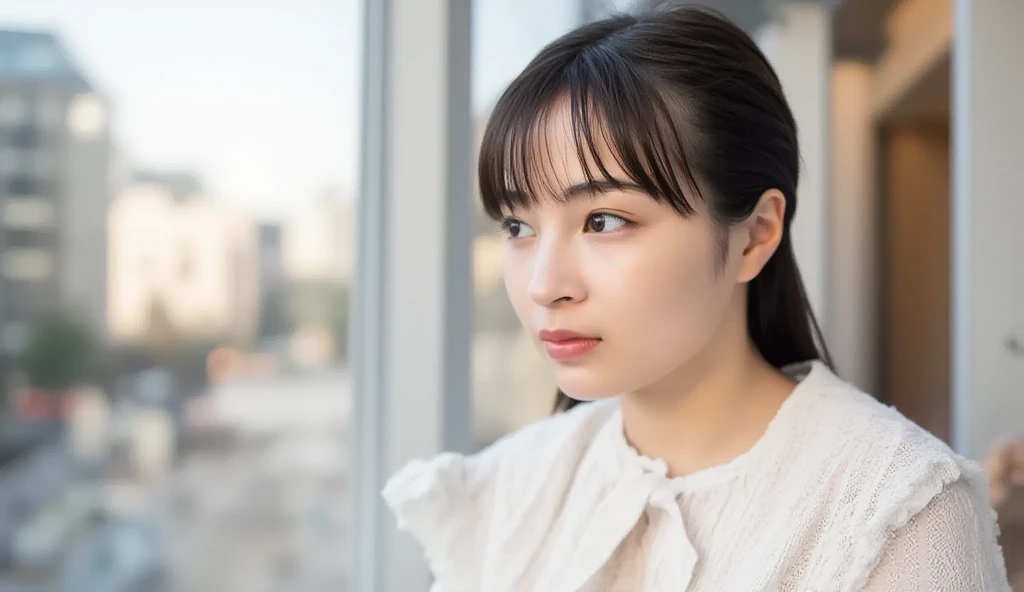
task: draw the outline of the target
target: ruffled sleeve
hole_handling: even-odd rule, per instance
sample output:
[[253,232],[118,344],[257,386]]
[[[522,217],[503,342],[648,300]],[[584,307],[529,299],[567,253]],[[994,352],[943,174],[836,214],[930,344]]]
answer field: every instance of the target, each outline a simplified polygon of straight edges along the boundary
[[574,484],[583,483],[589,492],[591,471],[580,469],[594,437],[613,415],[616,405],[611,401],[590,403],[537,422],[506,436],[479,453],[469,456],[447,453],[425,460],[412,461],[396,473],[387,483],[382,494],[397,519],[398,527],[419,541],[436,582],[433,592],[472,592],[519,589],[518,581],[529,568],[532,550],[556,521],[562,510],[561,502]]
[[882,473],[857,515],[851,586],[844,589],[872,592],[891,590],[955,592],[1009,590],[1002,554],[997,539],[996,516],[989,503],[987,479],[978,465],[957,455],[945,445],[914,425],[900,434]]
[[987,499],[983,499],[967,479],[961,478],[948,486],[932,499],[924,509],[893,534],[864,588],[864,592],[881,592],[893,590],[912,592],[941,592],[1008,591],[1005,569],[997,541],[995,525]]
[[427,562],[436,580],[443,583],[445,592],[460,592],[474,590],[479,579],[480,554],[486,534],[490,501],[494,491],[493,476],[496,469],[492,455],[465,456],[446,452],[429,460],[412,461],[396,473],[387,483],[382,493],[384,499],[395,515],[398,528],[412,535],[423,547]]

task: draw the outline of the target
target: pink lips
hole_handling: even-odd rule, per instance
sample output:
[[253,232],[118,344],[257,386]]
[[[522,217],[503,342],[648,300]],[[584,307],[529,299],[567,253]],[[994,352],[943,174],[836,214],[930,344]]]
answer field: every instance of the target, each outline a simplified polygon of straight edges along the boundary
[[543,330],[539,332],[539,337],[544,344],[548,356],[554,360],[565,361],[579,358],[592,351],[600,345],[601,339],[588,336],[567,330],[557,329],[559,330]]

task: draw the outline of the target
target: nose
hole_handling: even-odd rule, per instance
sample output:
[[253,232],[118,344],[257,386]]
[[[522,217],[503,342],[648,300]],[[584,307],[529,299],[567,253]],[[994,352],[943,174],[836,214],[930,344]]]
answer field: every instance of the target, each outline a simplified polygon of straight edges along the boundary
[[548,307],[561,303],[580,302],[586,299],[586,288],[580,272],[577,255],[570,244],[561,244],[549,240],[546,244],[539,245],[534,259],[532,272],[527,290],[530,298],[538,305]]

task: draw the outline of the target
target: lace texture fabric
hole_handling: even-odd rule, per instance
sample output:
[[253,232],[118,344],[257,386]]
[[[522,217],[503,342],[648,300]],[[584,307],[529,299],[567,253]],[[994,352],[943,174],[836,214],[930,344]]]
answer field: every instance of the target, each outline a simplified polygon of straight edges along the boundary
[[984,477],[979,468],[894,411],[839,380],[824,365],[813,363],[789,369],[799,383],[755,446],[731,462],[679,478],[667,478],[665,463],[641,456],[626,443],[616,400],[590,403],[524,428],[474,456],[445,455],[407,465],[390,480],[383,494],[402,527],[420,541],[436,580],[434,592],[495,592],[532,590],[548,592],[664,591],[927,591],[1009,591]]

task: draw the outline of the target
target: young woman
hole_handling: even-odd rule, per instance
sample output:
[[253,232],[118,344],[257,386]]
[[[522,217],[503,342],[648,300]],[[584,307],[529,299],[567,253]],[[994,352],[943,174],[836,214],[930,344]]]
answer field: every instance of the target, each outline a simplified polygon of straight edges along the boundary
[[384,494],[402,526],[422,542],[439,591],[826,591],[875,590],[972,592],[1008,589],[983,473],[914,424],[833,375],[797,269],[790,231],[797,204],[799,157],[794,119],[772,68],[750,38],[734,25],[705,9],[683,8],[595,22],[568,34],[544,49],[502,95],[485,134],[478,173],[485,207],[507,232],[506,286],[517,315],[553,365],[559,389],[555,415],[513,434],[473,457],[450,454],[410,464],[389,481]]

